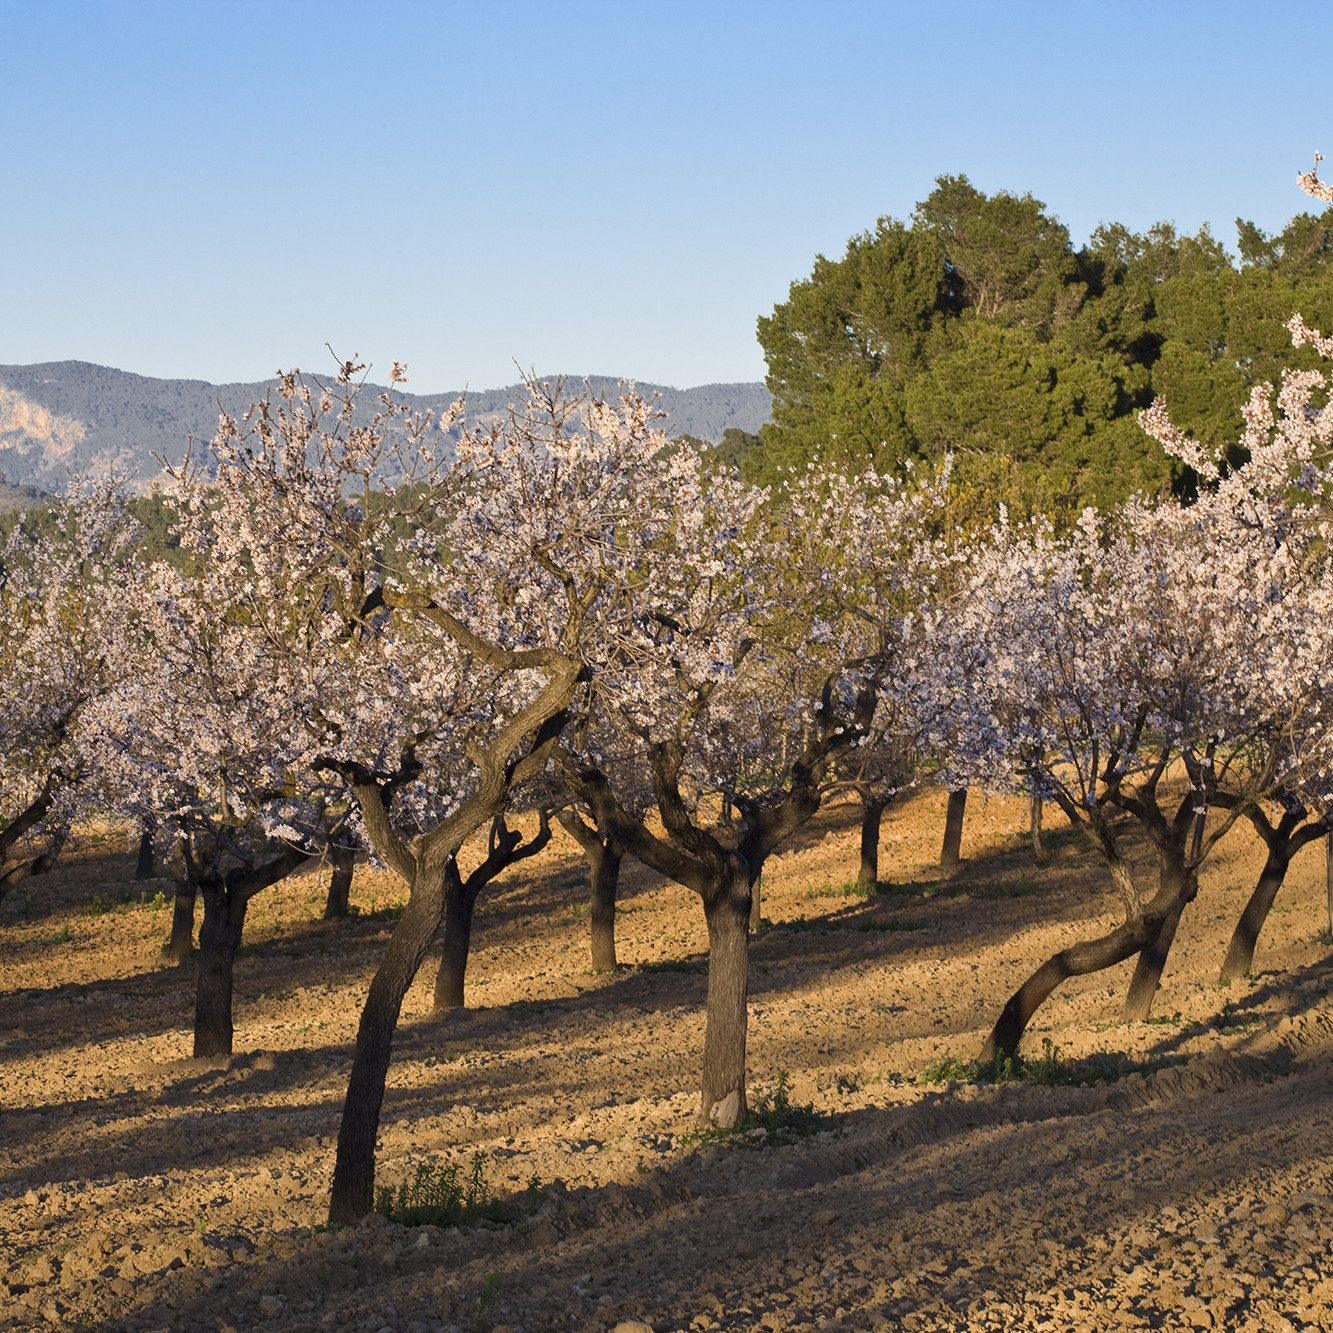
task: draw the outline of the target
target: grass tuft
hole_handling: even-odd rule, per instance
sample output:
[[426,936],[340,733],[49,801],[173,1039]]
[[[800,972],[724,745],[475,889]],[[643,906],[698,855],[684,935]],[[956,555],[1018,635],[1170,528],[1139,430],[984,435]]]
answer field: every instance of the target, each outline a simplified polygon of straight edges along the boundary
[[412,1178],[396,1187],[382,1186],[376,1189],[375,1211],[394,1221],[408,1226],[431,1225],[443,1227],[500,1219],[485,1174],[489,1155],[481,1150],[472,1154],[470,1171],[464,1176],[460,1164],[429,1161],[418,1165]]
[[1149,1073],[1181,1062],[1180,1058],[1167,1057],[1146,1061],[1134,1061],[1120,1053],[1098,1053],[1078,1061],[1064,1059],[1061,1049],[1048,1036],[1042,1041],[1042,1055],[1029,1059],[1020,1054],[1011,1058],[1000,1056],[991,1066],[948,1053],[926,1066],[916,1080],[919,1085],[941,1085],[953,1082],[996,1085],[1022,1083],[1045,1086],[1081,1087],[1116,1081],[1134,1073]]
[[803,1106],[794,1105],[790,1099],[790,1075],[786,1070],[779,1070],[773,1093],[757,1097],[748,1117],[741,1123],[729,1129],[713,1126],[700,1126],[683,1134],[679,1140],[683,1146],[725,1146],[747,1148],[759,1148],[773,1144],[789,1143],[828,1128],[828,1116],[815,1111],[812,1102]]

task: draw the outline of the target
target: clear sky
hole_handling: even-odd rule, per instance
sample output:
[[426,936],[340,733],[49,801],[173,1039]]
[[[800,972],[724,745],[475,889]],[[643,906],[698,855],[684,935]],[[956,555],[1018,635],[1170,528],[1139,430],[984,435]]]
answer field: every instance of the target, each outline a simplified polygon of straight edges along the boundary
[[1273,230],[1306,203],[1292,182],[1318,147],[1333,154],[1327,63],[1333,4],[1272,0],[976,0],[814,4],[761,0],[478,0],[426,3],[246,0],[0,0],[0,364],[81,358],[151,375],[251,381],[286,366],[322,367],[326,340],[341,354],[409,361],[418,392],[512,383],[515,361],[543,372],[615,374],[679,386],[763,377],[754,324],[813,263],[885,214],[906,216],[940,173],[966,173],[982,190],[1032,191],[1082,240],[1098,222],[1208,224],[1231,247],[1238,214]]

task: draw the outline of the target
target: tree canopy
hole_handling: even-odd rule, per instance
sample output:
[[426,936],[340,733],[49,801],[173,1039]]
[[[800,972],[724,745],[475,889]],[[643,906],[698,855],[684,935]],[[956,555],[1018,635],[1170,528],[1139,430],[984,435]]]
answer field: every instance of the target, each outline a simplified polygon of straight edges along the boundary
[[982,193],[963,176],[942,176],[908,222],[886,217],[850,240],[840,260],[817,255],[810,276],[792,283],[787,300],[757,322],[773,397],[772,420],[739,459],[747,479],[769,484],[813,458],[850,471],[896,471],[905,463],[955,455],[955,479],[979,517],[1004,503],[1021,514],[1042,512],[1069,519],[1089,503],[1105,510],[1136,492],[1156,495],[1191,488],[1190,470],[1153,448],[1134,424],[1135,413],[1163,394],[1184,432],[1213,446],[1241,435],[1240,405],[1255,384],[1276,380],[1293,358],[1282,324],[1297,307],[1325,327],[1333,323],[1333,211],[1298,215],[1271,237],[1251,222],[1237,220],[1239,257],[1233,259],[1206,227],[1190,236],[1163,222],[1140,234],[1118,223],[1103,224],[1076,250],[1066,228],[1032,194]]

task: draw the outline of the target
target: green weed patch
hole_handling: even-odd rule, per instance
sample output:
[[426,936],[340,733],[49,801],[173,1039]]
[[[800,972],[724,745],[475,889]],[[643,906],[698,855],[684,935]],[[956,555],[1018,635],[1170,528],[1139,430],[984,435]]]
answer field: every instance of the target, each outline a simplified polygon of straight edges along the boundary
[[1028,1059],[1019,1054],[1011,1058],[1000,1056],[990,1065],[948,1053],[927,1065],[917,1079],[918,1085],[942,1085],[953,1082],[995,1085],[1022,1083],[1046,1086],[1086,1087],[1119,1080],[1134,1073],[1146,1074],[1182,1062],[1183,1057],[1163,1057],[1139,1062],[1117,1052],[1102,1052],[1076,1060],[1067,1060],[1050,1038],[1043,1038],[1042,1055]]

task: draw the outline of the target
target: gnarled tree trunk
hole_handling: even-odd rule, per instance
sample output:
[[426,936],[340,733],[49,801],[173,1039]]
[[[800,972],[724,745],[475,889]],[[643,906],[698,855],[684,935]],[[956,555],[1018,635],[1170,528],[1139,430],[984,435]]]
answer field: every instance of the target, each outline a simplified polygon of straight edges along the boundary
[[[197,886],[205,902],[197,965],[193,1056],[197,1058],[231,1055],[233,1047],[233,974],[235,954],[241,942],[249,895],[230,891],[223,876],[210,876]],[[191,931],[195,887],[192,883],[189,897]]]
[[435,982],[433,1007],[436,1012],[463,1008],[465,1004],[465,978],[469,954],[476,893],[468,893],[457,867],[455,858],[451,858],[446,868],[443,943],[443,951]]
[[376,1140],[394,1034],[404,997],[437,935],[444,909],[444,868],[432,873],[419,871],[403,915],[391,937],[383,959],[372,980],[361,1017],[339,1133],[329,1212],[330,1223],[353,1222],[370,1211],[373,1201]]
[[266,863],[241,865],[223,874],[209,867],[200,872],[187,843],[186,860],[204,898],[204,920],[201,928],[197,968],[194,1054],[197,1058],[231,1054],[233,1038],[232,1006],[234,957],[241,941],[248,901],[257,893],[287,877],[310,858],[307,852],[291,847]]
[[[1275,826],[1258,806],[1247,811],[1247,816],[1266,846],[1267,856],[1258,881],[1233,932],[1219,978],[1219,983],[1227,983],[1251,970],[1257,941],[1295,855],[1307,843],[1319,837],[1328,837],[1326,820],[1305,821],[1309,814],[1303,806],[1294,804],[1285,810]],[[1333,860],[1326,860],[1326,871],[1333,867]]]
[[947,873],[957,870],[961,863],[961,842],[963,830],[965,810],[968,792],[967,788],[961,788],[949,792],[944,834],[940,862],[941,869]]
[[[173,961],[178,962],[190,955],[194,948],[194,922],[197,892],[199,887],[193,878],[187,878],[177,883],[173,904],[171,933],[167,948],[168,957]],[[206,899],[205,908],[205,918],[208,911]]]
[[590,886],[590,945],[592,966],[595,971],[614,971],[616,967],[615,920],[616,901],[620,868],[626,850],[614,837],[586,823],[576,810],[564,809],[556,814],[562,826],[579,844],[588,863]]
[[1235,928],[1220,972],[1219,983],[1226,984],[1250,971],[1258,938],[1285,878],[1289,865],[1287,850],[1270,847],[1258,881]]
[[324,914],[324,920],[344,918],[348,915],[350,892],[354,874],[356,847],[350,835],[342,832],[331,836],[327,846],[331,870]]
[[[1146,1017],[1183,909],[1197,892],[1197,876],[1178,841],[1174,847],[1159,847],[1160,871],[1158,891],[1147,906],[1131,912],[1125,923],[1101,938],[1064,949],[1037,969],[1010,999],[984,1044],[980,1057],[982,1063],[993,1063],[998,1057],[1015,1057],[1021,1039],[1035,1011],[1064,980],[1112,967],[1137,953],[1140,959],[1126,1007],[1126,1021],[1130,1021],[1130,1001]],[[1112,840],[1102,848],[1128,902],[1133,900],[1133,884]],[[1194,851],[1196,858],[1202,819],[1194,820]]]
[[1161,914],[1150,911],[1129,921],[1102,937],[1075,945],[1055,955],[1034,972],[1009,1000],[983,1046],[979,1060],[989,1066],[999,1057],[1014,1057],[1031,1018],[1043,1002],[1066,980],[1112,967],[1139,952],[1159,932]]
[[435,985],[433,1007],[436,1012],[464,1007],[466,971],[469,957],[475,906],[482,889],[507,868],[539,852],[550,840],[549,814],[542,810],[538,832],[526,843],[521,842],[522,834],[508,827],[502,814],[492,822],[486,859],[463,880],[458,867],[456,854],[447,859],[444,874],[444,913],[443,950]]
[[1170,906],[1163,915],[1156,931],[1140,952],[1127,994],[1122,1019],[1127,1023],[1144,1021],[1148,1018],[1184,908],[1197,894],[1197,877],[1191,873]]
[[860,863],[857,882],[858,888],[867,893],[874,893],[878,885],[879,847],[882,817],[888,801],[867,794],[861,793],[862,813],[860,832]]
[[707,1012],[702,1084],[701,1119],[727,1129],[737,1125],[747,1115],[746,1086],[746,1039],[748,988],[748,933],[750,909],[750,885],[743,871],[727,878],[705,897],[704,905],[709,941]]

